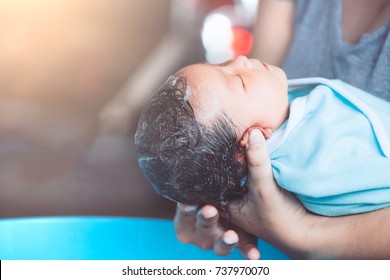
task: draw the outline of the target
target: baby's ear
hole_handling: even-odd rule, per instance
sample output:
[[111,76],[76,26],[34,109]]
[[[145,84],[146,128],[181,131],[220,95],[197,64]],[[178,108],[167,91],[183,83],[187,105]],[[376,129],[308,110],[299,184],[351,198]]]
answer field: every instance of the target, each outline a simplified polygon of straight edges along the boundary
[[246,156],[244,148],[241,149],[241,146],[239,150],[235,156],[236,160],[241,164],[244,164],[246,160]]
[[244,133],[240,141],[240,148],[242,148],[244,149],[249,140],[249,134],[252,129],[259,129],[262,133],[263,134],[265,139],[267,139],[271,137],[272,135],[272,129],[270,128],[263,128],[256,126],[255,126],[247,129]]
[[244,150],[246,145],[247,144],[249,139],[249,135],[250,129],[246,130],[241,138],[239,145],[240,149],[240,150]]

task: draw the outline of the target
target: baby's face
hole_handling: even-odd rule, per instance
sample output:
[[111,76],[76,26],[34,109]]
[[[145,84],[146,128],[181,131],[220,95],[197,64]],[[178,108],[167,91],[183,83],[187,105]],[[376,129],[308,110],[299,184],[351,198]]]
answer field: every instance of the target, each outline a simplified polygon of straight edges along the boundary
[[280,68],[262,63],[259,61],[241,56],[222,64],[215,65],[207,64],[197,64],[188,66],[184,68],[179,72],[187,77],[191,90],[189,101],[193,107],[197,120],[206,125],[212,123],[220,113],[224,112],[230,117],[232,121],[238,128],[241,136],[251,127],[257,127],[274,130],[278,128],[286,118],[288,113],[287,79],[285,74]]

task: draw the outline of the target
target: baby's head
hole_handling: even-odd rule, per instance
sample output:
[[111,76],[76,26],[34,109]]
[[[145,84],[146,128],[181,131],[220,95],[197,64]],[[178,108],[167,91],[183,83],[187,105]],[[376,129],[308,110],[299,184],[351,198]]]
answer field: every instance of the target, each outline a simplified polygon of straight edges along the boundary
[[274,129],[278,128],[286,118],[288,111],[286,77],[279,68],[263,64],[256,60],[249,60],[244,57],[240,57],[220,65],[197,64],[186,67],[168,79],[149,101],[143,111],[138,126],[135,139],[139,165],[150,183],[159,194],[177,202],[202,205],[211,204],[225,210],[228,202],[242,198],[246,195],[245,178],[247,172],[244,149],[247,139],[247,131],[253,127],[258,127],[266,137],[270,137]]

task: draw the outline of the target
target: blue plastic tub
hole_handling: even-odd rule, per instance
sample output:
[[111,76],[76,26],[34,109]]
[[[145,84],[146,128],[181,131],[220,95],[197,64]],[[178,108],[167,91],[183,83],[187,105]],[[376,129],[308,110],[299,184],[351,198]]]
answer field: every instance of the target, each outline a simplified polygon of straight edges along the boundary
[[[100,217],[36,217],[32,218],[0,219],[0,259],[19,259],[30,260],[34,259],[67,260],[144,260],[154,259],[159,260],[167,260],[178,259],[182,260],[197,259],[242,259],[237,249],[228,257],[218,257],[211,251],[204,251],[192,245],[183,244],[176,240],[172,221],[134,218]],[[288,259],[285,255],[262,241],[259,245],[263,259]]]

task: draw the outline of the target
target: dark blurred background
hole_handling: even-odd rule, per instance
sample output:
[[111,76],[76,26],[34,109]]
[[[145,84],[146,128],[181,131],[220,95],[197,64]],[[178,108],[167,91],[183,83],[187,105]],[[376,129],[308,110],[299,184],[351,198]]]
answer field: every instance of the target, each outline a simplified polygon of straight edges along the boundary
[[[145,101],[169,75],[188,64],[204,60],[213,62],[227,58],[233,54],[212,50],[207,53],[203,36],[205,21],[212,11],[220,11],[232,19],[231,8],[249,1],[253,11],[255,1],[138,0],[0,0],[0,217],[42,216],[57,215],[106,215],[169,218],[173,216],[174,204],[156,195],[144,178],[136,162],[133,144],[133,138],[139,114]],[[247,22],[241,25],[235,36],[241,38],[249,35],[242,28],[251,30]],[[236,44],[244,53],[249,47]]]

